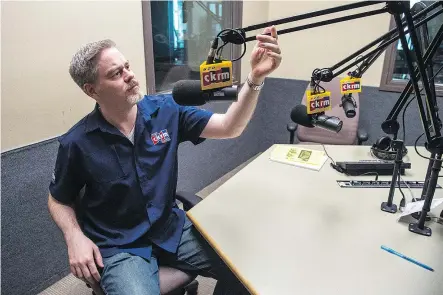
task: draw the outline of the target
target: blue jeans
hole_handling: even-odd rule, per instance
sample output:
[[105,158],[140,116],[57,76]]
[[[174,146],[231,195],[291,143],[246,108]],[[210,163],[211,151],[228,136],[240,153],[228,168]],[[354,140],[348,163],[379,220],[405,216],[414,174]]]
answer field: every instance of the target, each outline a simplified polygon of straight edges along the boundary
[[103,259],[104,265],[100,283],[105,294],[110,295],[156,295],[160,294],[158,265],[164,265],[179,269],[190,274],[215,278],[217,282],[214,293],[218,295],[227,294],[232,295],[249,294],[245,288],[195,228],[187,217],[186,219],[181,240],[176,254],[170,254],[158,248],[153,248],[153,254],[150,261],[140,257],[127,253],[121,253]]

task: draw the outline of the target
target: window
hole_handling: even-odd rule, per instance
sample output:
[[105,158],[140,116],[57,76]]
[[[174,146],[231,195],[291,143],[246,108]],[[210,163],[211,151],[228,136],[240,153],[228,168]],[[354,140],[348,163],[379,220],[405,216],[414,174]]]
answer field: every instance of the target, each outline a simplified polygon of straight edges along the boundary
[[[398,92],[402,92],[409,79],[409,73],[403,49],[400,40],[398,40],[389,46],[386,51],[385,56],[381,81],[380,90]],[[437,73],[439,69],[443,66],[443,44],[440,45],[432,61],[433,75],[436,74],[435,79],[437,96],[443,96],[443,70]],[[424,55],[423,45],[422,32],[426,29],[429,36],[429,43],[431,42],[443,22],[443,15],[441,14],[415,30],[417,31],[419,40],[422,45],[422,52]],[[391,17],[390,30],[396,27],[395,22],[393,17]],[[406,36],[409,44],[409,48],[413,50],[409,35],[408,33]],[[439,7],[428,14],[429,15],[439,10],[441,8]]]
[[[171,1],[142,1],[143,20],[145,47],[146,73],[148,94],[170,91],[176,81],[184,79],[199,79],[199,68],[201,63],[206,60],[210,48],[210,44],[216,35],[223,29],[241,27],[242,1],[187,1],[173,0]],[[241,54],[241,47],[236,45],[224,46],[223,55],[224,59],[233,59]],[[240,63],[233,63],[233,77],[240,77]]]

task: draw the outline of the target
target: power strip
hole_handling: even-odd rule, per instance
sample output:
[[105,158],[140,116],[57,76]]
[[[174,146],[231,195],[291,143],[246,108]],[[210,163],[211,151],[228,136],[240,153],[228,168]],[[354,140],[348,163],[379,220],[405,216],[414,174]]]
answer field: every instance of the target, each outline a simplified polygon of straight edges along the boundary
[[[363,180],[337,180],[338,185],[342,188],[390,188],[391,184],[391,181],[384,181],[376,180],[378,181],[372,180],[374,181],[367,180],[361,181]],[[403,188],[413,188],[422,189],[424,185],[424,181],[401,181],[400,183],[400,187]],[[440,189],[442,188],[438,183],[436,187],[436,188]],[[398,184],[396,184],[395,187],[398,188]]]
[[[391,175],[393,175],[395,164],[393,161],[373,160],[362,160],[358,161],[352,161],[336,162],[337,166],[341,167],[348,175],[356,176],[360,176],[366,174]],[[405,169],[411,169],[411,163],[402,162],[399,171],[400,175],[405,175]]]

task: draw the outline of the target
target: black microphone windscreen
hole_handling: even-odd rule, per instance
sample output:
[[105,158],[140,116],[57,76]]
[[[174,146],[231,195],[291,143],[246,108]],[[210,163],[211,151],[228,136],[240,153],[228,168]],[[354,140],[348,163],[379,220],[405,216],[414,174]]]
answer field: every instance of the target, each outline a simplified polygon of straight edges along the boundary
[[173,88],[172,93],[173,98],[177,104],[187,106],[200,106],[206,103],[205,97],[205,93],[201,89],[201,84],[199,80],[180,80],[174,84]]
[[306,127],[314,127],[314,126],[310,117],[307,113],[307,107],[304,105],[296,105],[292,110],[290,115],[291,119],[293,122]]

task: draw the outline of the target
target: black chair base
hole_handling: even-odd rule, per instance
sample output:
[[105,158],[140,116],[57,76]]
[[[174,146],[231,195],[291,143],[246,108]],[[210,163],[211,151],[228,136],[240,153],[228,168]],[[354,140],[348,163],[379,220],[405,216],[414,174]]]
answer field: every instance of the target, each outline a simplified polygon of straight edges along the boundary
[[197,295],[198,293],[198,286],[199,284],[197,280],[194,280],[184,288],[187,295]]

